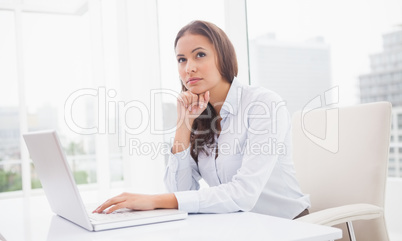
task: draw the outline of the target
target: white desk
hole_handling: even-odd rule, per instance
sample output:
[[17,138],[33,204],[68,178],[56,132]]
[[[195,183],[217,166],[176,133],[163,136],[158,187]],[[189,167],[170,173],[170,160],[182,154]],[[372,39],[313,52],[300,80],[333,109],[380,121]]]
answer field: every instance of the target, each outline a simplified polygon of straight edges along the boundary
[[204,240],[208,241],[215,240],[247,241],[258,240],[270,240],[275,241],[288,240],[319,241],[340,239],[342,235],[341,230],[335,228],[310,224],[247,212],[241,212],[229,214],[204,214],[190,215],[186,220],[168,222],[99,232],[90,232],[53,214],[44,196],[38,196],[25,199],[20,198],[0,200],[0,232],[7,241],[20,240],[32,241],[37,240],[45,240],[54,241],[63,240],[67,241],[94,240],[153,240],[191,241]]

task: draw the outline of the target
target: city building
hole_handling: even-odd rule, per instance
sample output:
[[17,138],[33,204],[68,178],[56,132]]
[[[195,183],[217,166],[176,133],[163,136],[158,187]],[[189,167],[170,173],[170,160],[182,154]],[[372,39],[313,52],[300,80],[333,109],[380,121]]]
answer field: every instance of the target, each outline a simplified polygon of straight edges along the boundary
[[19,113],[17,107],[1,107],[0,110],[0,160],[20,159],[20,141],[19,118]]
[[360,86],[360,95],[361,103],[364,103],[380,101],[388,101],[392,103],[393,107],[392,125],[390,145],[389,162],[389,176],[394,177],[402,177],[402,30],[400,30],[383,35],[383,52],[370,55],[370,73],[359,76]]
[[364,74],[359,77],[360,83],[360,98],[362,103],[381,101],[385,100],[391,102],[395,106],[402,106],[402,30],[395,32],[383,35],[383,46],[384,50],[380,53],[374,54],[370,56],[370,66],[371,70],[369,74]]
[[250,41],[249,47],[250,49],[250,77],[252,85],[258,85],[277,92],[285,101],[290,113],[303,109],[304,106],[317,96],[321,95],[331,87],[330,54],[330,49],[329,45],[325,43],[323,37],[317,37],[304,42],[296,42],[298,43],[280,41],[276,39],[274,34],[266,34]]
[[[20,160],[20,141],[23,135],[20,133],[19,112],[18,107],[0,107],[0,160]],[[57,129],[58,118],[57,117],[57,110],[51,106],[47,104],[40,107],[33,113],[28,114],[28,127],[29,131],[34,131],[48,129]]]
[[402,106],[397,107],[393,107],[392,114],[392,127],[391,132],[390,149],[389,158],[388,175],[391,177],[402,177]]

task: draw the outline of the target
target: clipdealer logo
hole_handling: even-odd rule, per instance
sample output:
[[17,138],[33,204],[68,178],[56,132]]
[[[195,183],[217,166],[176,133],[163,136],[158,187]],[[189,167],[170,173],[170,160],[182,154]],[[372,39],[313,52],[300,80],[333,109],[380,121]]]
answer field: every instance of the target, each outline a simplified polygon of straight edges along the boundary
[[[172,95],[175,99],[180,98],[180,93],[167,89],[150,90],[150,108],[145,104],[138,100],[132,100],[127,102],[116,100],[117,92],[113,89],[107,90],[104,86],[97,89],[86,88],[78,90],[72,93],[67,99],[65,103],[64,114],[65,121],[68,127],[77,134],[89,135],[96,134],[118,134],[118,145],[122,147],[126,146],[127,139],[127,135],[138,135],[150,128],[150,134],[159,134],[173,133],[175,130],[175,126],[167,130],[158,130],[156,127],[156,105],[155,101],[157,94],[167,94]],[[316,144],[324,149],[333,153],[337,153],[339,149],[339,108],[332,106],[339,102],[339,88],[336,86],[324,92],[324,99],[319,95],[314,98],[305,105],[301,112],[301,125],[302,131],[306,137]],[[251,103],[242,110],[246,113],[238,115],[242,120],[236,121],[237,125],[230,123],[227,124],[228,128],[221,133],[234,132],[240,133],[246,128],[252,134],[266,134],[270,131],[272,135],[277,133],[277,116],[278,110],[287,105],[284,101],[278,102],[272,102],[270,106],[266,103],[257,101]],[[97,120],[95,126],[81,126],[73,119],[73,108],[76,101],[84,96],[95,98],[97,105]],[[318,136],[309,131],[306,125],[306,117],[315,110],[323,107],[327,107],[325,110],[325,128],[324,139]],[[169,150],[169,146],[143,147],[144,143],[136,139],[133,140],[129,139],[129,144],[133,146],[133,150],[148,153],[148,150]],[[270,130],[263,129],[253,129],[247,124],[250,119],[262,119],[271,121]],[[128,124],[127,117],[129,111],[136,111],[135,122],[139,125],[133,126]],[[260,115],[253,115],[251,110],[255,108],[262,110]],[[117,118],[110,118],[109,113],[115,113]],[[275,143],[279,146],[284,143]],[[229,106],[226,108],[233,108],[233,106]]]
[[[339,150],[339,107],[332,107],[332,105],[339,103],[339,88],[340,87],[336,86],[324,92],[324,102],[320,95],[317,96],[307,103],[302,110],[301,115],[301,127],[303,132],[311,141],[324,149],[333,153],[337,153]],[[321,138],[307,130],[306,125],[306,116],[311,113],[315,110],[323,107],[327,107],[325,110],[325,137]]]
[[[112,89],[107,90],[104,86],[97,89],[87,88],[74,91],[65,101],[64,116],[65,122],[72,131],[78,134],[88,135],[97,134],[118,134],[118,145],[122,147],[126,146],[127,138],[128,135],[138,135],[147,131],[151,134],[161,135],[175,132],[176,126],[167,129],[160,130],[156,128],[157,115],[156,112],[158,110],[156,100],[158,99],[156,95],[163,94],[172,96],[176,99],[181,98],[180,93],[167,89],[158,89],[150,90],[150,100],[148,105],[138,100],[120,101],[116,98],[117,94],[116,90]],[[279,110],[286,106],[285,101],[266,103],[259,101],[253,101],[242,108],[238,107],[239,111],[243,111],[245,114],[239,114],[236,120],[229,119],[225,129],[221,129],[220,133],[243,133],[246,127],[249,133],[255,135],[263,135],[268,133],[277,134],[277,115]],[[91,97],[97,104],[97,108],[93,113],[97,110],[97,114],[94,126],[80,126],[73,116],[73,107],[78,104],[77,100]],[[263,119],[269,122],[269,128],[264,128],[257,126],[252,127],[249,124],[250,119],[255,120]],[[190,130],[192,127],[187,119],[180,118],[180,125],[184,123]],[[222,107],[232,111],[234,107],[225,102]],[[237,91],[237,97],[239,100],[241,93],[241,87]],[[255,114],[255,109],[258,109],[259,114]],[[115,119],[110,117],[115,115]],[[129,144],[138,142],[129,142]],[[177,113],[181,115],[185,113]],[[135,110],[135,115],[132,114]],[[218,131],[213,129],[212,131]]]

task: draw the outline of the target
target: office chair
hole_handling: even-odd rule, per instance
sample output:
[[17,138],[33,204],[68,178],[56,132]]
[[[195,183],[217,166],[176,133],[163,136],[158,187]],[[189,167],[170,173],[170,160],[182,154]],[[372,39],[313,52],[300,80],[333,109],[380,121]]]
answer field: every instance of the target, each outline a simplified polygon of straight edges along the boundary
[[390,135],[391,115],[391,104],[387,102],[378,102],[348,107],[343,107],[328,109],[317,109],[309,111],[298,111],[293,116],[293,155],[296,171],[296,175],[299,181],[303,192],[310,195],[312,207],[310,209],[310,214],[296,220],[300,221],[338,227],[343,229],[343,240],[384,241],[389,241],[383,212],[384,205]]

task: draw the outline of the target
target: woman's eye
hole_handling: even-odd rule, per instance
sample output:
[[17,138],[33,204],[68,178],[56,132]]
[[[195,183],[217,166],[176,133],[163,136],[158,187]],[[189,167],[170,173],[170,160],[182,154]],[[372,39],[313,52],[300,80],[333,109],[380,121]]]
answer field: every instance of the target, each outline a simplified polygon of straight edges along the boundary
[[181,63],[185,61],[185,58],[179,58],[178,61],[178,63]]
[[197,54],[197,57],[204,57],[207,55],[205,53],[201,52]]

